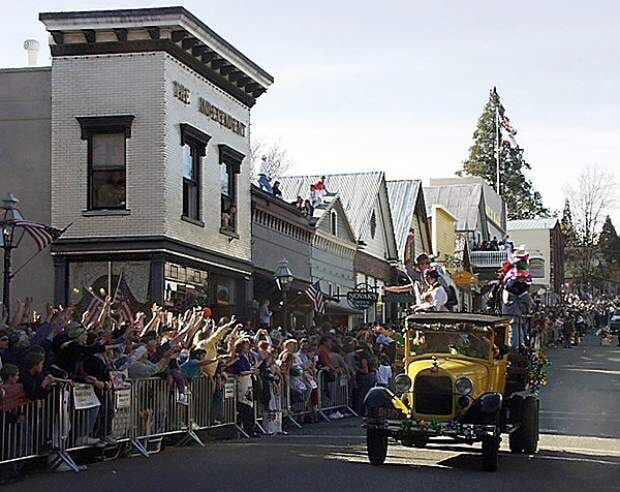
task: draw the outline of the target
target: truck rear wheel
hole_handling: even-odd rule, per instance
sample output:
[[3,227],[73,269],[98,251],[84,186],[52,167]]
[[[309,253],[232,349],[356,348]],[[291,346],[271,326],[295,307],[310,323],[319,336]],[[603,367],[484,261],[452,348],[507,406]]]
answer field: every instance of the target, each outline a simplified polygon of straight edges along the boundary
[[538,401],[535,397],[531,396],[525,399],[523,403],[523,407],[521,415],[521,421],[518,428],[509,435],[509,446],[512,453],[520,453],[533,454],[537,452],[539,436],[539,416]]
[[367,451],[369,460],[372,465],[377,466],[382,465],[386,459],[388,443],[388,437],[386,432],[376,429],[367,429]]
[[524,403],[524,407],[522,424],[523,432],[523,449],[526,454],[535,454],[538,448],[539,432],[539,415],[538,400],[534,397],[527,397]]

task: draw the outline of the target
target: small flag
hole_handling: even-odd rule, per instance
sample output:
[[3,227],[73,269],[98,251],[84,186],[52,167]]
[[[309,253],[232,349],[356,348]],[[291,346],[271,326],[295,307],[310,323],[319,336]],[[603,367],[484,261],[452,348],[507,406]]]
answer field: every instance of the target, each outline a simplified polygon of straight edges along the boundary
[[22,227],[34,240],[39,250],[40,251],[55,241],[67,230],[69,226],[62,230],[57,229],[47,225],[25,220],[17,220],[12,223],[18,227]]
[[133,323],[133,314],[130,307],[129,302],[129,289],[127,284],[122,273],[121,273],[114,297],[113,301],[113,305],[117,303],[120,310],[121,319],[129,324]]
[[88,304],[85,311],[88,311],[88,317],[84,320],[84,324],[86,327],[92,323],[98,318],[102,308],[104,301],[100,297],[95,294],[91,287],[85,290],[86,292],[84,297],[88,300]]
[[501,128],[501,132],[502,142],[503,145],[507,145],[513,148],[518,148],[518,145],[515,138],[514,139],[514,134],[511,133],[503,128]]
[[310,286],[306,289],[306,293],[312,302],[315,311],[323,315],[325,311],[325,298],[321,290],[320,285],[320,281],[317,281],[316,283]]

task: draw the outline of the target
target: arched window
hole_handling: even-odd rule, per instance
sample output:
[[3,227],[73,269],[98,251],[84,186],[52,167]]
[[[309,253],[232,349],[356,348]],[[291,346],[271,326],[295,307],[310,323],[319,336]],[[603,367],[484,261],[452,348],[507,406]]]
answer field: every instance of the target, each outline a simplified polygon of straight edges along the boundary
[[375,209],[374,211],[373,209],[372,214],[370,220],[370,230],[371,238],[374,239],[376,234],[376,229],[377,225]]
[[332,211],[330,215],[330,230],[332,234],[336,236],[338,231],[337,229],[338,223],[338,217],[336,212]]

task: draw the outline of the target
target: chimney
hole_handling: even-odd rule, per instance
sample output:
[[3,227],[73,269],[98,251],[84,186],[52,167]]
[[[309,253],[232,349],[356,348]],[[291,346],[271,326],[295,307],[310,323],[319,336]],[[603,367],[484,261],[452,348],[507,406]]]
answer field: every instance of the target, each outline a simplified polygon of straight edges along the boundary
[[37,65],[37,62],[39,50],[39,42],[34,39],[27,39],[24,43],[24,48],[27,52],[28,62],[28,66],[32,67]]

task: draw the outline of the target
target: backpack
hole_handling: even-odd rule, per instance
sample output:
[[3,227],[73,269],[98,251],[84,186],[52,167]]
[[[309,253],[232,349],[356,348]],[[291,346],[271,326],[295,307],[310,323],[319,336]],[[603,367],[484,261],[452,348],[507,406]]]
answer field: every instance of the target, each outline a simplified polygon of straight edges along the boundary
[[448,300],[445,305],[447,309],[451,311],[458,306],[459,303],[456,291],[453,285],[448,285],[446,289]]

